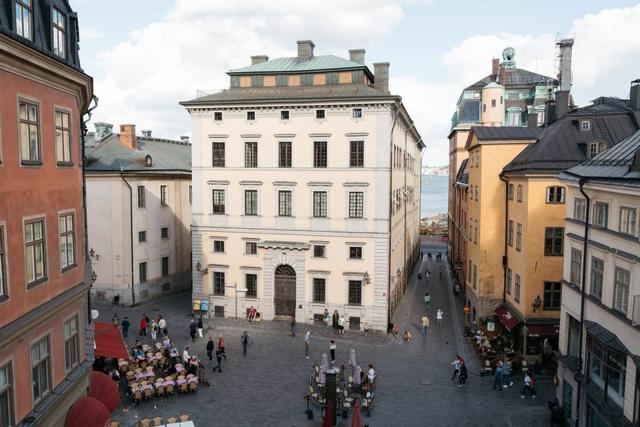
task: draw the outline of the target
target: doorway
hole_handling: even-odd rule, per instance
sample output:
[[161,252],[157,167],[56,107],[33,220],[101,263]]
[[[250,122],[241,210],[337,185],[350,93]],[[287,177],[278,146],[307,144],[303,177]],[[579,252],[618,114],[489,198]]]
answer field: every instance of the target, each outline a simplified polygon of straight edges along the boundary
[[275,270],[274,290],[275,292],[274,302],[275,306],[275,316],[295,316],[296,300],[296,275],[295,271],[291,266],[283,264],[278,266]]

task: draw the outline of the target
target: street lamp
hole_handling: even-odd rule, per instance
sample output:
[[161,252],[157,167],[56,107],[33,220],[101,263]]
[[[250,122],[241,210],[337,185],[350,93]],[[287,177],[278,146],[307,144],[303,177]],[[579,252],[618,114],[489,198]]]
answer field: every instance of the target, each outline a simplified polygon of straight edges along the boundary
[[246,288],[239,288],[237,287],[237,283],[235,283],[232,285],[225,284],[225,287],[229,288],[233,288],[235,291],[235,318],[238,319],[238,315],[237,317],[238,312],[237,308],[238,300],[238,292],[246,292],[249,290]]

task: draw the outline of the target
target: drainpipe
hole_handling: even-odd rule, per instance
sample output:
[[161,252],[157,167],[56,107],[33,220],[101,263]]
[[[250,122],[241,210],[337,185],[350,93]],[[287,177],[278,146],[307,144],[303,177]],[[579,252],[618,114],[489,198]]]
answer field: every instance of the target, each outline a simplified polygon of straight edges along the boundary
[[577,375],[581,381],[577,381],[578,386],[578,390],[576,402],[576,426],[579,426],[581,395],[581,391],[583,364],[583,334],[585,310],[585,291],[586,273],[587,253],[589,236],[590,204],[591,200],[584,190],[584,185],[587,180],[584,176],[579,179],[579,188],[581,193],[585,198],[586,202],[586,206],[584,230],[583,253],[582,265],[581,286],[580,292],[581,296],[580,323],[579,351],[578,360],[579,358]]
[[132,305],[135,305],[135,293],[134,260],[133,237],[133,203],[132,188],[124,176],[124,169],[122,166],[120,169],[120,174],[122,179],[127,186],[129,190],[130,208],[130,245],[131,267],[131,287]]
[[499,175],[500,180],[505,181],[505,221],[504,228],[505,226],[504,245],[504,253],[502,262],[503,266],[503,295],[502,300],[504,304],[506,301],[506,286],[507,278],[508,258],[507,254],[508,248],[508,229],[509,207],[509,200],[508,193],[509,181],[505,177],[503,171]]
[[[392,126],[390,133],[390,163],[389,186],[390,191],[389,195],[389,241],[388,252],[389,256],[388,267],[388,278],[387,278],[389,285],[391,285],[391,253],[392,246],[391,237],[393,201],[391,197],[392,192],[393,163],[393,134],[400,111],[400,110],[397,100],[394,105],[395,105],[397,109],[394,115]],[[387,298],[388,299],[387,322],[387,331],[388,333],[388,328],[391,318],[391,287],[389,286]]]

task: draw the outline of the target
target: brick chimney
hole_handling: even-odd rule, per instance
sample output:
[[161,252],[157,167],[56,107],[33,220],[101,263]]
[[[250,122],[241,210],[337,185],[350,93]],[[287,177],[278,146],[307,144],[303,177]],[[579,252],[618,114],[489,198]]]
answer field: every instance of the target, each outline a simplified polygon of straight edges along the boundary
[[389,72],[390,62],[385,62],[383,63],[374,63],[374,88],[386,94],[389,94]]
[[350,61],[358,63],[364,65],[365,63],[365,49],[351,49],[353,50],[349,50]]
[[570,38],[559,40],[556,44],[559,50],[559,70],[558,77],[560,84],[559,90],[569,92],[572,85],[572,74],[571,70],[572,58],[572,48],[574,43],[574,39]]
[[313,56],[315,44],[310,40],[303,40],[297,41],[298,49],[298,60],[305,61],[311,59]]
[[491,81],[495,83],[498,77],[499,64],[499,60],[498,58],[494,58],[493,57],[492,62]]
[[135,124],[124,124],[120,126],[120,143],[128,148],[132,150],[137,150],[137,141],[135,129]]
[[630,106],[635,112],[640,112],[640,79],[637,79],[631,82],[630,93]]
[[254,56],[251,56],[251,65],[254,65],[266,62],[269,60],[269,57],[265,55],[258,55]]

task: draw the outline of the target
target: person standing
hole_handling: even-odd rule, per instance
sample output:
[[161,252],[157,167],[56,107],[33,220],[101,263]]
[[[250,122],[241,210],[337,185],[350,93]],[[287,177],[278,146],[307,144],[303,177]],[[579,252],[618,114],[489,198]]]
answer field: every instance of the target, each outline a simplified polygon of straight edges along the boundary
[[197,323],[197,329],[199,338],[202,339],[203,337],[203,322],[202,317],[200,317]]
[[290,324],[291,333],[291,337],[295,337],[296,333],[296,321],[294,316],[292,316]]
[[459,375],[462,362],[462,359],[458,354],[451,364],[452,365],[454,369],[453,374],[451,380],[454,381],[457,375]]
[[344,324],[345,322],[344,315],[338,318],[338,334],[342,336],[343,334],[344,336]]
[[128,335],[129,327],[130,327],[130,323],[127,316],[126,315],[121,323],[122,331],[122,332],[124,339],[127,339]]
[[335,362],[336,344],[334,340],[332,339],[330,342],[330,347],[329,345],[331,359],[331,363],[334,364]]
[[511,366],[510,362],[507,361],[503,366],[502,374],[503,378],[502,380],[503,384],[503,388],[506,388],[513,385],[513,381],[511,379]]
[[466,365],[464,361],[462,360],[461,362],[460,369],[458,377],[459,377],[459,387],[465,387],[466,385],[466,381],[468,377],[468,373]]
[[494,376],[494,381],[493,390],[503,391],[502,390],[503,363],[502,361],[498,361],[498,362],[495,369]]
[[219,346],[216,351],[216,354],[217,366],[212,369],[214,373],[217,369],[221,374],[222,372],[222,359],[224,358],[225,362],[226,360],[226,355],[224,346]]
[[340,317],[338,311],[339,310],[335,310],[332,317],[332,326],[334,330],[334,334],[338,327],[338,322]]
[[424,336],[427,336],[428,328],[430,324],[429,318],[428,318],[426,313],[424,313],[421,319],[421,320],[423,331]]
[[158,322],[158,328],[160,336],[160,337],[164,337],[168,334],[166,321],[161,314],[160,316],[159,314],[157,324]]
[[152,319],[149,327],[151,336],[154,341],[155,341],[157,337],[157,333],[158,327],[156,321]]
[[365,337],[369,336],[368,335],[369,330],[369,326],[368,322],[365,321],[363,327]]
[[437,326],[442,326],[443,315],[443,311],[440,309],[438,309],[436,315],[436,322]]
[[146,337],[147,335],[147,331],[148,323],[146,315],[143,314],[139,324],[140,328],[140,333],[138,334],[142,337]]
[[305,359],[308,360],[309,359],[310,341],[310,331],[307,331],[304,338],[305,355]]
[[249,337],[247,331],[244,331],[241,337],[241,342],[243,350],[243,354],[246,358],[247,351],[247,348],[249,340]]
[[328,336],[328,330],[330,319],[330,315],[328,309],[325,308],[324,313],[324,320],[323,318],[324,324],[324,329],[323,334],[324,336]]
[[192,320],[189,327],[189,331],[192,342],[195,342],[195,339],[197,331],[197,326],[194,319],[192,319]]
[[524,384],[521,395],[521,398],[524,399],[528,391],[530,393],[532,398],[535,399],[536,397],[536,392],[534,387],[535,383],[535,380],[531,371],[532,370],[527,370],[524,377]]
[[189,346],[186,346],[183,352],[182,357],[183,364],[187,365],[190,360],[189,350]]
[[426,308],[428,308],[430,306],[431,298],[429,292],[425,292],[424,299],[424,303]]
[[211,336],[209,339],[206,346],[206,352],[208,357],[210,361],[213,360],[214,342]]

